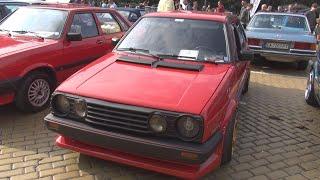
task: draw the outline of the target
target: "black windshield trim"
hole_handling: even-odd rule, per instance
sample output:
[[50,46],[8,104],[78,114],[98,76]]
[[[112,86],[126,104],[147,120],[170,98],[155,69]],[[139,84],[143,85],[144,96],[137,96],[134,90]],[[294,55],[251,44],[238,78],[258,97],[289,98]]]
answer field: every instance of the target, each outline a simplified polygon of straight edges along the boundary
[[203,70],[204,66],[205,65],[199,64],[192,64],[176,63],[164,61],[159,61],[154,64],[154,67],[164,67],[178,69],[194,71],[198,71],[199,72]]
[[150,66],[157,60],[145,60],[141,58],[133,57],[126,56],[122,56],[116,59],[118,60],[115,61],[125,62],[139,64],[146,65],[150,65]]

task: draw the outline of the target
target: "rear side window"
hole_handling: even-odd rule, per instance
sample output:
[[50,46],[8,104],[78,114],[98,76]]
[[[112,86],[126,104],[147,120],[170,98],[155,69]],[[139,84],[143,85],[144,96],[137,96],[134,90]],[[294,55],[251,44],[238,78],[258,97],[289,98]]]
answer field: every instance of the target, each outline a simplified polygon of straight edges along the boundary
[[121,28],[117,21],[116,21],[110,13],[96,13],[96,15],[100,23],[101,28],[103,32],[103,33],[107,34],[111,34],[121,32]]
[[80,33],[84,39],[85,38],[86,38],[98,36],[99,33],[98,32],[97,26],[92,14],[90,13],[83,13],[79,14],[75,14],[73,20],[71,27],[69,32],[76,33]]

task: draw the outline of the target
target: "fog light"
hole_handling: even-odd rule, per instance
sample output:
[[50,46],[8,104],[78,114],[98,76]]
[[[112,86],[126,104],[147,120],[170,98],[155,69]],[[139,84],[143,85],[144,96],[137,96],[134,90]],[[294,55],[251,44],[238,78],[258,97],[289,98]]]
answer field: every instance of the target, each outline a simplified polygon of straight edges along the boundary
[[155,115],[152,115],[149,121],[149,125],[152,130],[153,131],[157,133],[161,133],[165,132],[167,127],[167,123],[164,117],[158,114],[153,114]]
[[83,118],[87,115],[87,106],[85,101],[83,100],[76,100],[74,106],[74,108],[75,112],[78,117]]
[[182,116],[182,117],[178,119],[178,123],[177,124],[179,133],[185,138],[192,138],[198,135],[198,134],[200,130],[200,125],[199,121],[189,116]]

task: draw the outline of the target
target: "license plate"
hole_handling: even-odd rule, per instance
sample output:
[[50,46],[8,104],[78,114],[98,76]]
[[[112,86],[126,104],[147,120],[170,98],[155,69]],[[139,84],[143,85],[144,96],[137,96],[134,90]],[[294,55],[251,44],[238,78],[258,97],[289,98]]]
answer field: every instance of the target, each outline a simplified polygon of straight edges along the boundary
[[275,43],[269,42],[265,44],[265,48],[272,49],[289,49],[289,45],[285,43]]

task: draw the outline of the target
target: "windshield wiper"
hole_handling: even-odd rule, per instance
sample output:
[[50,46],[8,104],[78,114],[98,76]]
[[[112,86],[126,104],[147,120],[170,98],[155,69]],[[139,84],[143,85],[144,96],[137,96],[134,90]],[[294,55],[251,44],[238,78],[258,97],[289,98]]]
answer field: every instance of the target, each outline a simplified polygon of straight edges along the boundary
[[13,31],[10,32],[12,32],[22,34],[28,34],[28,33],[33,35],[34,36],[38,38],[44,39],[44,37],[40,36],[35,32],[23,30],[17,30]]
[[129,51],[131,52],[145,55],[150,56],[157,59],[157,60],[161,60],[162,58],[157,55],[150,53],[150,51],[146,49],[144,49],[129,47],[131,48],[118,48],[117,51]]
[[169,54],[157,54],[157,56],[159,56],[161,58],[171,58],[182,59],[186,59],[197,60],[197,58],[195,57],[184,56]]

